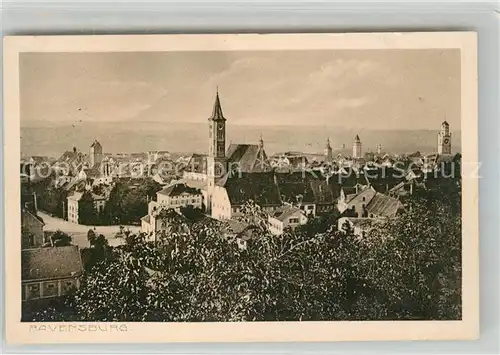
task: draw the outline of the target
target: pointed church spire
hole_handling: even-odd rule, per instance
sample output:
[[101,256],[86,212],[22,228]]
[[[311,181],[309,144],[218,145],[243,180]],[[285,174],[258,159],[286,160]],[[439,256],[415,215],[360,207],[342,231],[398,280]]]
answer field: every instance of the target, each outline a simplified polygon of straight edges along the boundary
[[221,107],[219,95],[218,91],[218,87],[217,86],[216,92],[216,96],[214,104],[212,116],[208,119],[211,120],[215,120],[213,121],[221,120],[225,121],[226,120],[223,114],[222,108]]

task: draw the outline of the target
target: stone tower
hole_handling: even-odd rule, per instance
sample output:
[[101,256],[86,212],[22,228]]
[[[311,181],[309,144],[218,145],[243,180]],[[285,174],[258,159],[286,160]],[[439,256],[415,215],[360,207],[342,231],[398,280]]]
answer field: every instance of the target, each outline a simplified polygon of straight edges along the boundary
[[328,162],[332,162],[333,158],[333,154],[332,147],[331,148],[329,137],[326,142],[325,149],[324,148],[325,161]]
[[355,136],[353,143],[353,158],[357,159],[361,158],[362,152],[362,144],[358,134]]
[[102,147],[100,143],[99,143],[96,139],[90,147],[89,155],[90,161],[90,167],[93,167],[97,164],[101,164],[103,157]]
[[223,177],[226,172],[225,155],[226,153],[226,118],[224,117],[220,102],[218,90],[217,91],[212,114],[208,119],[209,126],[208,139],[209,143],[207,161],[207,199],[206,204],[207,212],[211,214],[212,206],[212,196],[216,181]]
[[438,134],[438,154],[451,154],[451,134],[449,130],[449,124],[445,121],[444,121],[441,126],[441,130]]
[[223,114],[221,106],[218,92],[217,92],[211,117],[208,119],[209,123],[209,146],[208,155],[213,157],[217,160],[225,160],[226,140],[226,120]]

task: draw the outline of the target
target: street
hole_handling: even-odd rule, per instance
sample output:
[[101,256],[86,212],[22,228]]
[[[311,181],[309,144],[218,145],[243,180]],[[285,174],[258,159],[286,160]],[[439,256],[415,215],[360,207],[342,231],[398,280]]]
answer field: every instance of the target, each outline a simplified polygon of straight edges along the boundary
[[[89,243],[87,239],[87,233],[89,229],[94,229],[94,226],[88,226],[71,223],[65,220],[51,216],[38,210],[38,215],[44,220],[45,224],[44,230],[53,232],[60,230],[66,233],[72,237],[72,244],[79,246],[81,248],[85,248],[89,247]],[[124,239],[114,237],[121,230],[117,224],[112,226],[95,226],[95,230],[96,235],[103,234],[106,238],[110,246],[117,246],[124,243]],[[133,233],[137,233],[141,231],[139,226],[123,226],[125,230],[129,230]]]

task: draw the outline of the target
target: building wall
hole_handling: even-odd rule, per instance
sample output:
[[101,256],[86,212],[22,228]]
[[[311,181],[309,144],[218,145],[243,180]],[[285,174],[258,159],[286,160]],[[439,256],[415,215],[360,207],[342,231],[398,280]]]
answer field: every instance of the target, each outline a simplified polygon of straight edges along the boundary
[[180,195],[176,196],[168,196],[158,193],[157,196],[157,201],[159,205],[164,207],[178,210],[182,207],[192,206],[192,207],[201,209],[203,201],[203,194],[192,194],[184,193]]
[[94,207],[95,209],[98,213],[103,211],[106,204],[106,200],[102,199],[98,199],[100,200],[94,200]]
[[207,174],[203,173],[190,172],[184,171],[183,174],[183,178],[187,180],[203,181],[207,181]]
[[316,205],[312,203],[304,203],[298,206],[306,215],[308,215],[316,216]]
[[22,216],[22,248],[30,248],[41,247],[44,242],[44,238],[43,223],[40,221],[29,212],[23,211]]
[[79,222],[79,218],[78,205],[79,207],[78,201],[72,200],[73,199],[68,199],[67,207],[68,221],[72,223],[78,224]]
[[144,233],[148,234],[152,232],[153,232],[151,225],[151,224],[143,220],[141,220],[141,232]]
[[293,229],[299,226],[307,223],[307,218],[302,212],[298,211],[292,214],[282,221],[278,219],[269,216],[268,221],[269,225],[269,229],[273,234],[277,235],[281,235],[285,229],[289,227]]
[[230,219],[232,215],[232,207],[225,187],[215,186],[213,190],[211,202],[212,203],[211,216],[216,219],[221,220],[226,219]]
[[362,146],[360,142],[354,142],[353,145],[353,158],[361,158],[362,154]]
[[78,278],[64,278],[61,279],[38,281],[23,282],[21,286],[22,288],[22,301],[27,301],[31,300],[51,298],[56,297],[63,296],[69,294],[73,290],[79,289],[80,285],[80,282]]

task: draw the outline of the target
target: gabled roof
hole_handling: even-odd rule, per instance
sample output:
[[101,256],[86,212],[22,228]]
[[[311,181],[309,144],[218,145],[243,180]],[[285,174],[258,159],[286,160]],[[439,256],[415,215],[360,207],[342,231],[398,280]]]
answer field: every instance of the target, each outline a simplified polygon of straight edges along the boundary
[[96,147],[100,148],[102,147],[100,143],[96,140],[95,140],[90,147],[93,148],[91,147]]
[[271,171],[269,160],[263,148],[259,147],[259,145],[249,144],[231,144],[226,154],[228,165],[232,170],[237,170],[244,173],[257,172],[266,172]]
[[232,205],[241,205],[250,200],[252,200],[261,207],[281,205],[281,201],[278,187],[274,181],[273,173],[253,173],[251,174],[243,173],[238,176],[228,178],[224,186],[227,192],[230,201]]
[[217,91],[212,114],[209,119],[209,120],[218,121],[226,121],[225,117],[224,117],[220,102],[219,95]]
[[401,182],[405,180],[406,173],[401,169],[397,169],[389,167],[382,167],[377,169],[372,169],[367,173],[365,174],[366,182],[370,185],[374,187],[374,189],[380,192],[385,192],[389,190]]
[[353,196],[349,199],[348,197],[346,202],[351,203],[359,203],[364,202],[362,203],[368,204],[372,199],[375,196],[376,192],[374,189],[370,188],[365,188],[365,189],[361,191],[357,194]]
[[159,194],[172,197],[178,196],[184,193],[186,193],[192,195],[197,195],[202,193],[199,189],[190,187],[183,183],[177,183],[168,186],[161,190],[157,192]]
[[94,179],[99,178],[103,175],[101,171],[97,165],[91,168],[87,168],[83,169],[83,171],[85,174],[87,178],[91,178]]
[[34,212],[32,212],[25,208],[23,208],[22,211],[22,215],[23,219],[27,217],[35,220],[39,223],[43,225],[45,225],[44,220]]
[[22,250],[22,281],[47,280],[81,276],[83,272],[82,262],[78,246],[66,246],[64,247],[53,247],[29,249]]
[[290,206],[283,206],[283,207],[276,209],[271,215],[271,217],[278,220],[282,222],[286,220],[288,218],[298,213],[302,213],[300,209],[301,208]]
[[369,203],[366,208],[369,214],[373,214],[379,217],[394,217],[399,210],[403,208],[402,203],[397,199],[381,193],[376,193]]
[[296,203],[300,202],[305,203],[314,203],[314,195],[313,191],[309,182],[310,178],[303,174],[298,172],[294,173],[275,173],[276,179],[278,186],[282,202]]
[[72,195],[68,196],[68,199],[74,201],[78,201],[82,198],[83,194],[82,192],[74,192]]
[[325,203],[334,203],[339,194],[340,189],[335,189],[333,185],[329,185],[326,181],[320,180],[310,180],[310,185],[314,198],[314,202],[318,204]]
[[202,174],[206,174],[207,172],[207,156],[202,154],[192,154],[191,158],[190,158],[188,163],[184,170],[188,172],[198,173]]

